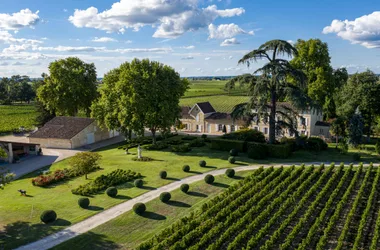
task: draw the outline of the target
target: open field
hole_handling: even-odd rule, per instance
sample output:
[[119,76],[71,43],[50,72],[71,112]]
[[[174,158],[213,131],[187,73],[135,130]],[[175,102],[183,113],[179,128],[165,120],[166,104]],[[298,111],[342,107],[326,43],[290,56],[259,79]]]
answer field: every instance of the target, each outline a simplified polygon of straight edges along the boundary
[[34,105],[19,105],[16,104],[12,105],[0,105],[0,133],[9,133],[19,129],[22,125],[26,130],[30,130],[34,128],[35,119],[37,115],[36,110]]
[[180,101],[180,105],[183,106],[192,106],[196,103],[201,102],[210,102],[217,112],[227,112],[227,113],[231,112],[236,105],[239,104],[249,101],[249,97],[245,96],[236,96],[220,95],[216,95],[214,96],[195,97],[189,98],[182,98]]
[[[225,84],[229,81],[225,80],[220,81],[214,80],[210,81],[204,80],[198,80],[196,81],[190,81],[190,87],[186,93],[185,94],[184,98],[191,97],[207,96],[220,95],[224,95],[229,94],[224,90]],[[246,95],[246,93],[245,89],[240,89],[238,86],[235,90],[231,91],[230,95]]]

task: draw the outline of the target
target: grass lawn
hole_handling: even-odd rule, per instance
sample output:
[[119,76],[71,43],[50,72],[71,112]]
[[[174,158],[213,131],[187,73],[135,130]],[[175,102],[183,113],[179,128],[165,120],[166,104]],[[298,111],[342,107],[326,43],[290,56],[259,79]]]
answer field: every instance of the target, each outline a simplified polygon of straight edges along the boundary
[[192,107],[195,103],[202,102],[210,102],[217,112],[228,112],[226,113],[232,112],[233,108],[238,104],[240,104],[248,101],[250,97],[246,96],[240,96],[217,95],[213,96],[194,97],[190,98],[182,98],[180,101],[180,106],[188,106]]
[[20,105],[22,104],[16,104],[12,105],[0,105],[0,117],[1,115],[0,124],[0,133],[8,133],[18,129],[22,126],[26,128],[24,129],[30,130],[34,128],[35,119],[37,115],[36,109],[34,105],[30,104]]
[[[170,202],[166,204],[157,199],[150,202],[146,203],[147,211],[143,216],[136,215],[131,211],[124,214],[84,234],[58,246],[52,249],[69,249],[73,248],[82,249],[113,249],[117,248],[132,249],[136,247],[142,242],[147,240],[179,219],[200,208],[202,204],[221,192],[227,187],[237,182],[238,178],[233,179],[222,176],[216,176],[215,185],[209,185],[202,181],[197,182],[190,185],[190,194],[185,194],[179,190],[171,191],[172,197]],[[237,176],[242,177],[252,173],[251,171],[237,173]]]

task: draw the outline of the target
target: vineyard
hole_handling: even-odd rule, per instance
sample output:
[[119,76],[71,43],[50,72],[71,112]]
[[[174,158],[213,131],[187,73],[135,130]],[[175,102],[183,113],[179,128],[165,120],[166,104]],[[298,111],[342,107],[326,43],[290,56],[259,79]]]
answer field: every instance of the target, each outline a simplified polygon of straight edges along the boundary
[[37,115],[36,109],[34,105],[0,105],[0,133],[9,133],[17,130],[23,126],[26,130],[30,130],[34,128],[35,119]]
[[326,166],[322,165],[318,167],[299,167],[259,169],[236,185],[230,187],[222,194],[204,204],[200,210],[178,221],[138,247],[138,249],[208,249],[212,250],[223,249],[231,250],[236,249],[380,249],[380,197],[379,188],[380,168],[371,165],[367,167],[341,166]]
[[236,105],[239,104],[249,101],[249,97],[245,96],[238,96],[216,95],[214,96],[195,97],[189,98],[184,98],[180,100],[180,106],[192,106],[196,103],[201,102],[210,102],[211,104],[217,112],[231,112]]
[[[194,81],[190,81],[190,85],[188,90],[187,90],[185,94],[185,98],[188,97],[208,96],[219,95],[225,95],[229,93],[225,90],[225,85],[228,81],[227,80],[219,81],[214,80],[210,81],[204,80],[196,80]],[[247,93],[246,88],[238,86],[237,85],[236,89],[231,90],[229,94],[232,95],[246,95]]]

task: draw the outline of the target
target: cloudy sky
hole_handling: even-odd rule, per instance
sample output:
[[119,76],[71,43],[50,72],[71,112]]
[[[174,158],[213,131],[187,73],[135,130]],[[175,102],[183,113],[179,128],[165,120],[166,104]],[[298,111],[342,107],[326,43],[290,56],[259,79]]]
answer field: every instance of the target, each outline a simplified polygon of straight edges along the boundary
[[253,71],[258,65],[252,65],[249,70],[243,65],[238,65],[237,61],[247,52],[256,48],[267,40],[276,39],[295,41],[299,39],[319,38],[328,43],[334,67],[347,67],[350,72],[362,71],[368,68],[380,74],[380,6],[377,0],[334,0],[307,1],[301,0],[274,0],[269,2],[265,0],[105,0],[68,0],[62,1],[32,0],[15,0],[11,1],[0,1],[0,77],[19,74],[37,77],[48,70],[49,62],[70,56],[76,56],[87,62],[95,62],[99,77],[103,77],[104,73],[126,61],[136,58],[149,58],[172,66],[183,76],[191,76],[236,75]]

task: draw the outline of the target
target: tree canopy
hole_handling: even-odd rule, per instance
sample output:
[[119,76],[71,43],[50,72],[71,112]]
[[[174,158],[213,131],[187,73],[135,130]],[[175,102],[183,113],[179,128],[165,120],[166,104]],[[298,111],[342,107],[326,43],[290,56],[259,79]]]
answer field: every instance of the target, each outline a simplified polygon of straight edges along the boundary
[[65,59],[54,61],[49,66],[49,75],[45,75],[44,84],[40,87],[39,87],[37,92],[38,98],[46,108],[48,110],[54,112],[58,115],[66,115],[75,116],[79,110],[84,110],[89,117],[91,104],[97,98],[96,69],[94,63],[88,64],[75,57],[70,57]]
[[0,104],[10,104],[14,102],[29,102],[35,98],[35,92],[32,86],[32,82],[28,76],[15,75],[10,78],[5,77],[0,80]]
[[73,168],[74,170],[83,175],[85,175],[85,179],[87,179],[87,175],[91,172],[98,167],[98,162],[101,158],[101,155],[97,153],[91,152],[81,152],[76,154],[71,158],[70,159],[70,164]]
[[129,131],[133,131],[139,136],[143,136],[145,127],[152,132],[154,144],[156,131],[167,132],[171,126],[175,125],[180,115],[179,98],[183,96],[189,84],[186,79],[181,79],[178,73],[172,68],[155,61],[134,59],[132,62],[127,62],[106,74],[103,80],[103,85],[100,90],[100,98],[92,105],[92,116],[109,129],[121,130],[122,132]]

